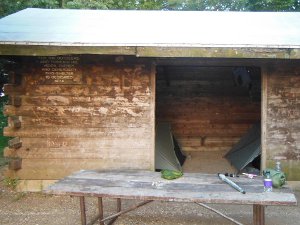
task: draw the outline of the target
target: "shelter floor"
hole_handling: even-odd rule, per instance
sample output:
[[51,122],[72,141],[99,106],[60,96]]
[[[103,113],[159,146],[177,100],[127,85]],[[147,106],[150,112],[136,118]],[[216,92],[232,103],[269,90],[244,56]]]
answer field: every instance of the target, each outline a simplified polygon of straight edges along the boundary
[[183,166],[183,171],[186,172],[199,172],[212,174],[217,173],[235,173],[236,169],[232,166],[230,164],[227,159],[222,157],[227,153],[224,151],[200,151],[198,152],[188,152],[186,153],[187,157],[185,162]]

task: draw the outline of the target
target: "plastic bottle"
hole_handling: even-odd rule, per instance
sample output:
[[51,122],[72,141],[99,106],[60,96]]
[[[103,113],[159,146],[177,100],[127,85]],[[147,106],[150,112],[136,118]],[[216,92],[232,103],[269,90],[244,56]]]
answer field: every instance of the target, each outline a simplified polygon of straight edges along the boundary
[[281,172],[281,165],[280,161],[277,161],[275,166],[275,170],[279,172]]
[[270,172],[268,171],[266,171],[264,181],[264,192],[272,192],[272,180],[270,174]]

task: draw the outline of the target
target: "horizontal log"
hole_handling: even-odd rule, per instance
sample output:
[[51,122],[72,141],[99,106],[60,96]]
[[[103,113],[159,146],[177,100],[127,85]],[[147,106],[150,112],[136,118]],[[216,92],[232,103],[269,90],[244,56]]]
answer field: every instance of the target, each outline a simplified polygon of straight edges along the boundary
[[59,150],[63,151],[67,148],[90,149],[94,149],[95,152],[102,149],[127,149],[132,148],[136,149],[143,148],[151,148],[151,141],[147,139],[135,138],[130,138],[126,137],[113,138],[115,137],[105,138],[83,138],[85,137],[79,138],[22,138],[23,148],[46,148],[44,149],[51,148],[59,148]]
[[17,177],[22,180],[25,179],[33,180],[34,179],[38,180],[39,179],[49,180],[56,179],[61,179],[66,176],[67,176],[76,171],[83,170],[123,170],[127,169],[144,170],[151,170],[152,167],[149,158],[144,158],[144,160],[131,160],[119,158],[118,160],[114,159],[56,159],[48,160],[50,159],[22,159],[22,169],[15,171],[9,170],[5,175],[12,177]]
[[140,148],[134,147],[130,148],[122,147],[120,144],[119,148],[93,148],[92,146],[88,146],[84,148],[76,147],[47,148],[43,148],[25,147],[18,149],[17,151],[13,150],[6,150],[5,154],[7,158],[8,157],[18,157],[24,159],[50,159],[48,160],[55,159],[95,159],[119,160],[119,159],[131,161],[140,160],[144,160],[149,157],[150,148]]
[[38,138],[36,137],[45,138],[86,138],[84,137],[93,138],[125,138],[123,137],[130,138],[142,138],[144,139],[151,138],[152,132],[151,127],[145,128],[88,128],[80,127],[76,128],[62,127],[63,128],[57,127],[41,127],[35,128],[35,127],[23,129],[15,130],[11,128],[7,127],[4,130],[4,136],[10,136],[27,137]]
[[192,107],[183,105],[179,105],[176,107],[172,107],[165,103],[165,105],[157,110],[165,114],[178,113],[182,114],[187,113],[209,113],[207,112],[214,113],[221,113],[226,115],[237,114],[259,114],[260,112],[260,107],[255,106],[251,107],[242,107],[241,105],[235,106],[237,105],[201,105]]
[[77,106],[90,107],[113,106],[120,105],[130,107],[139,107],[141,106],[146,107],[150,105],[150,96],[141,96],[143,95],[131,97],[118,96],[114,97],[110,96],[66,96],[54,95],[52,96],[20,96],[22,99],[23,106]]
[[230,137],[240,137],[244,135],[247,131],[249,129],[241,130],[229,130],[225,128],[223,129],[205,129],[201,130],[197,129],[191,130],[173,130],[173,134],[178,137],[186,137],[205,136],[211,136]]
[[149,86],[136,86],[124,87],[122,88],[118,86],[108,87],[99,86],[95,85],[41,85],[23,86],[19,86],[7,84],[4,87],[4,92],[8,95],[18,94],[19,95],[42,96],[58,95],[63,96],[113,96],[111,97],[120,96],[136,96],[143,95],[141,96],[147,95],[151,95]]
[[215,75],[213,79],[207,78],[206,79],[198,76],[194,74],[194,77],[189,77],[189,79],[184,79],[184,77],[180,79],[181,78],[177,79],[172,74],[167,84],[165,77],[161,78],[162,79],[157,78],[157,88],[169,87],[167,89],[171,89],[182,86],[184,85],[184,89],[190,86],[192,87],[196,85],[203,87],[211,88],[213,90],[212,86],[224,88],[225,87],[237,87],[234,85],[233,78],[231,77],[226,79],[224,77],[216,80]]
[[[143,66],[136,66],[136,68],[125,68],[121,69],[116,66],[111,68],[103,67],[91,66],[90,68],[86,68],[83,74],[79,71],[75,72],[73,76],[77,78],[77,80],[65,80],[67,84],[86,84],[91,85],[91,84],[105,87],[110,86],[119,86],[128,87],[133,85],[136,86],[145,86],[149,85],[150,81],[150,72],[143,69]],[[26,85],[45,84],[55,84],[55,80],[50,80],[46,78],[45,72],[41,72],[39,68],[33,68],[31,73],[27,74],[25,79]]]
[[9,160],[8,165],[8,169],[13,171],[20,170],[22,167],[22,159],[20,158],[13,158]]
[[35,115],[29,116],[22,116],[22,127],[26,128],[33,127],[65,126],[72,127],[79,127],[77,126],[93,128],[108,127],[116,128],[120,127],[123,128],[127,127],[129,128],[148,127],[151,125],[149,121],[150,121],[150,114],[142,117],[126,117],[106,115],[107,116],[86,116],[80,117],[76,116],[44,117],[39,117]]
[[224,153],[229,150],[230,150],[232,146],[228,145],[229,146],[182,146],[181,149],[185,152],[198,152],[207,151],[211,152],[212,151],[216,152],[220,151],[224,151]]
[[7,105],[4,108],[4,114],[10,116],[30,116],[34,115],[37,117],[49,117],[72,116],[103,116],[107,115],[112,116],[135,117],[142,117],[149,114],[150,108],[147,106],[142,106],[130,107],[119,105],[108,106],[104,105],[100,107],[93,107],[71,106],[23,106],[19,108],[13,106]]
[[[224,145],[229,146],[234,144],[238,142],[239,138],[233,137],[204,137],[203,145],[207,147],[211,147],[224,146]],[[192,137],[194,138],[183,138],[175,139],[181,144],[179,145],[190,146],[198,146],[202,144],[202,137],[197,137],[199,138]]]
[[[161,90],[157,90],[157,96],[163,95],[169,95],[181,97],[185,97],[192,96],[192,97],[197,96],[221,96],[219,97],[228,96],[226,97],[231,96],[233,97],[237,95],[242,96],[249,96],[249,91],[246,89],[231,89],[229,88],[224,90],[220,89],[212,91],[213,87],[204,89],[203,87],[198,87],[200,86],[197,85],[189,87],[189,89],[180,89],[179,87],[175,88],[166,88]],[[214,87],[217,88],[219,87]]]
[[202,112],[198,111],[200,112],[182,113],[177,113],[173,112],[165,113],[161,113],[157,115],[157,119],[163,121],[172,121],[183,120],[188,121],[189,119],[194,120],[195,120],[195,118],[201,119],[202,118],[205,120],[225,120],[229,118],[234,118],[237,120],[245,119],[246,118],[250,120],[260,121],[260,114],[256,113],[250,113],[236,114],[232,113],[231,115],[223,112],[217,113]]

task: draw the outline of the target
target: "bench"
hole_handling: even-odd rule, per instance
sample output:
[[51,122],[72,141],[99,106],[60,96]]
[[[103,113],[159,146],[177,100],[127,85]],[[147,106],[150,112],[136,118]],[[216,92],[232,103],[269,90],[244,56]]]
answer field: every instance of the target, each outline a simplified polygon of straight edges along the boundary
[[[265,221],[265,206],[270,205],[284,205],[288,206],[297,205],[297,201],[293,193],[290,188],[285,187],[268,192],[263,192],[263,181],[262,177],[257,177],[253,179],[243,177],[229,178],[245,190],[246,194],[240,193],[227,184],[220,180],[217,175],[210,174],[190,173],[185,173],[183,177],[175,180],[166,180],[162,178],[160,173],[148,171],[109,171],[104,172],[96,171],[82,170],[67,177],[48,187],[44,192],[48,194],[77,196],[80,200],[81,220],[81,225],[92,224],[98,221],[102,225],[107,221],[111,224],[121,215],[156,200],[162,201],[189,202],[198,204],[214,211],[215,210],[203,203],[253,205],[253,224],[258,225],[264,225]],[[99,214],[88,223],[87,222],[85,204],[85,197],[98,197],[98,202]],[[102,198],[104,197],[113,198],[117,199],[117,213],[104,219],[103,217],[103,209]],[[142,200],[142,202],[130,208],[123,210],[121,208],[121,199],[129,199]],[[233,219],[217,211],[219,214],[237,224],[241,224]]]

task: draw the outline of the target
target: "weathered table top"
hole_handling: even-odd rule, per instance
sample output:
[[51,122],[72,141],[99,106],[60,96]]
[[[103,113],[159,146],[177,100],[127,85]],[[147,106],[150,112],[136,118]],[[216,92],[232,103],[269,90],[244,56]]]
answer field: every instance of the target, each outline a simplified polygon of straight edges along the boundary
[[280,189],[273,189],[273,192],[263,192],[263,181],[261,177],[257,177],[253,179],[243,177],[233,178],[229,178],[245,190],[247,194],[242,194],[231,187],[227,184],[220,180],[216,174],[185,173],[181,178],[174,180],[166,180],[161,178],[161,174],[157,172],[145,171],[114,171],[110,172],[88,171],[82,170],[71,175],[61,180],[47,188],[45,192],[49,194],[81,196],[92,196],[129,199],[152,200],[187,202],[218,203],[251,204],[266,205],[296,205],[297,201],[294,194],[287,186]]

